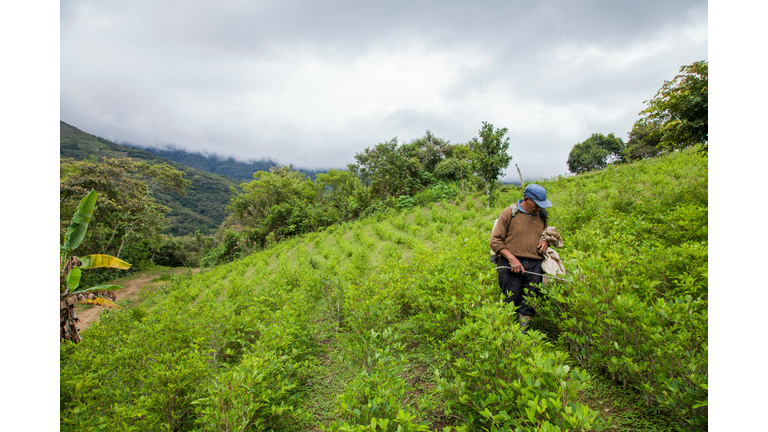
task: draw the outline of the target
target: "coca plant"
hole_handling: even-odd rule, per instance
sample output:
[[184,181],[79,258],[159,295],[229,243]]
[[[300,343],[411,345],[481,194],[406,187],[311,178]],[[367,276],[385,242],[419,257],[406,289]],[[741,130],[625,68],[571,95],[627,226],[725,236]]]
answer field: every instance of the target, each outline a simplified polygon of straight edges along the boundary
[[87,288],[80,288],[80,281],[83,270],[97,268],[111,268],[126,269],[130,268],[130,264],[115,257],[101,254],[96,254],[78,257],[70,253],[78,247],[84,238],[96,204],[98,193],[92,190],[88,195],[81,200],[69,228],[64,237],[64,242],[60,250],[60,341],[80,342],[81,338],[77,324],[79,320],[76,315],[74,309],[74,303],[92,304],[115,309],[119,309],[118,305],[114,303],[115,296],[112,291],[123,287],[118,285],[100,285]]

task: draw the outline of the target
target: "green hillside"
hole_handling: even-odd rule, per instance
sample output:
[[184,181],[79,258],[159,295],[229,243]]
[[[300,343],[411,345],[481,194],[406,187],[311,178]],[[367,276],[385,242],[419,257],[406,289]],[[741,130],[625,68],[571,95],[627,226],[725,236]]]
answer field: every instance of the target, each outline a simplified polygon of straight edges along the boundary
[[155,155],[143,150],[122,146],[84,132],[61,121],[60,126],[60,157],[81,160],[91,157],[128,158],[150,163],[166,163],[187,174],[186,178],[191,181],[191,186],[186,191],[186,196],[173,192],[158,191],[154,194],[158,202],[170,208],[169,217],[171,221],[170,233],[174,235],[183,235],[193,233],[198,229],[204,234],[212,234],[227,216],[225,208],[231,199],[230,186],[238,186],[242,181],[199,170]]
[[333,226],[322,232],[296,237],[234,262],[194,275],[174,277],[163,289],[142,295],[140,303],[119,311],[106,311],[78,345],[63,345],[61,353],[61,430],[161,430],[390,431],[613,430],[618,431],[707,430],[707,311],[707,156],[689,150],[579,176],[542,181],[552,202],[549,222],[561,232],[566,243],[559,251],[571,281],[546,285],[547,298],[537,304],[538,315],[527,334],[520,333],[512,307],[504,307],[487,246],[493,221],[503,208],[521,196],[521,188],[506,187],[496,208],[486,211],[480,196]]
[[[213,154],[204,154],[197,152],[187,152],[185,149],[172,148],[143,148],[143,150],[161,157],[181,163],[187,166],[196,168],[208,172],[246,181],[253,180],[253,174],[258,171],[269,171],[270,167],[281,166],[278,162],[268,159],[254,160],[247,162],[237,160],[232,157],[224,157]],[[295,168],[296,171],[303,172],[309,178],[314,180],[317,174],[329,172],[328,170]]]

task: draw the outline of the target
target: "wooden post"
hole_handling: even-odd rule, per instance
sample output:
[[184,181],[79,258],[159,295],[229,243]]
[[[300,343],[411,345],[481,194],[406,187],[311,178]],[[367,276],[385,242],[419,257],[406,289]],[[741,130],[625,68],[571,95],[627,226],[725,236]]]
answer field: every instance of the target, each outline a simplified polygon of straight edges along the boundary
[[523,177],[519,168],[517,164],[514,165],[516,166],[521,182],[521,188],[523,188],[524,190],[525,185],[523,179]]

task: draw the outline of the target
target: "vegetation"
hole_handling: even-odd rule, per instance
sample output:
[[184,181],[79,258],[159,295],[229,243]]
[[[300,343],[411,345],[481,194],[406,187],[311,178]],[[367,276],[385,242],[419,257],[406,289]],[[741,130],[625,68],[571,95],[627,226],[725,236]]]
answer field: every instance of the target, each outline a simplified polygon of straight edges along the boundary
[[582,173],[605,168],[612,163],[620,163],[654,157],[662,153],[690,147],[702,144],[701,149],[706,151],[708,146],[708,64],[705,60],[682,66],[678,75],[671,81],[666,82],[652,99],[645,101],[647,108],[639,113],[642,117],[635,123],[629,137],[627,144],[610,134],[606,137],[601,134],[594,134],[582,143],[577,143],[571,150],[568,160],[569,171],[573,173]]
[[[494,268],[487,263],[488,236],[495,216],[523,193],[518,187],[503,188],[496,203],[488,210],[483,196],[471,193],[462,198],[457,185],[449,198],[438,198],[438,183],[407,195],[386,198],[394,204],[366,213],[371,216],[294,235],[236,261],[197,275],[175,276],[158,292],[143,294],[135,307],[106,312],[86,333],[83,343],[61,345],[60,413],[62,430],[296,430],[369,431],[424,430],[452,431],[499,430],[624,430],[629,421],[631,430],[701,430],[707,428],[707,155],[692,149],[582,175],[541,181],[554,205],[548,216],[566,240],[560,251],[572,283],[558,282],[543,287],[548,294],[536,305],[539,312],[526,336],[515,328],[514,311],[502,303]],[[252,209],[280,208],[282,198],[267,202],[267,188],[284,182],[293,195],[338,209],[354,209],[355,181],[335,172],[324,186],[286,171],[272,171],[254,179]],[[287,233],[291,216],[276,212],[274,218]],[[337,190],[348,199],[331,199]]]
[[558,198],[555,222],[561,232],[568,232],[571,245],[561,256],[569,264],[571,277],[578,281],[573,287],[555,286],[547,290],[549,300],[541,306],[542,314],[558,323],[560,341],[568,346],[573,358],[582,366],[599,370],[626,386],[632,386],[642,394],[645,404],[671,413],[682,423],[694,428],[706,423],[707,343],[707,237],[707,173],[706,156],[697,155],[695,149],[655,163],[640,163],[590,174],[588,182],[577,182],[572,179],[563,180],[551,193]]
[[678,75],[671,81],[666,81],[654,97],[647,102],[647,108],[639,114],[644,115],[640,123],[652,123],[658,125],[657,131],[660,147],[667,149],[677,149],[689,147],[699,143],[706,143],[708,139],[708,64],[705,60],[682,66]]
[[249,229],[250,236],[263,247],[267,234],[273,232],[277,241],[286,236],[307,232],[316,228],[326,214],[315,210],[320,208],[311,206],[319,199],[319,193],[314,183],[310,181],[301,173],[292,170],[288,167],[271,168],[270,172],[259,172],[254,175],[254,181],[241,185],[244,193],[234,196],[230,209],[235,217]]
[[[92,190],[101,194],[102,198],[90,229],[83,239],[82,249],[88,254],[109,254],[127,259],[143,269],[150,260],[153,250],[157,250],[162,240],[161,234],[170,222],[165,215],[169,212],[168,208],[157,203],[154,198],[155,191],[164,189],[182,193],[189,182],[183,178],[184,174],[165,164],[148,164],[127,159],[104,159],[76,161],[62,158],[60,168],[60,215],[72,215],[79,202]],[[62,220],[61,232],[63,237],[67,227]]]
[[88,226],[92,217],[98,194],[92,190],[87,196],[82,199],[75,212],[69,228],[64,236],[64,240],[60,250],[60,340],[78,343],[81,339],[77,323],[78,319],[74,311],[74,303],[91,304],[115,308],[120,307],[106,298],[116,299],[112,291],[122,287],[115,285],[102,285],[85,288],[80,288],[82,270],[105,267],[120,269],[128,269],[131,264],[108,255],[96,254],[80,257],[71,255],[71,251],[78,248],[86,234]]
[[142,162],[148,165],[166,164],[175,169],[186,174],[185,178],[191,182],[183,194],[174,190],[155,190],[154,195],[157,203],[170,209],[168,216],[170,223],[167,229],[168,233],[175,236],[190,235],[199,230],[202,234],[214,234],[227,216],[226,207],[230,199],[230,187],[239,184],[237,180],[199,170],[162,158],[143,150],[119,145],[99,137],[88,134],[60,121],[60,155],[62,159],[72,159],[77,162],[87,159],[129,159],[135,162]]
[[[132,146],[135,148],[140,148],[145,151],[169,160],[194,168],[211,173],[239,180],[251,180],[255,172],[262,171],[268,171],[273,167],[280,167],[279,163],[271,159],[250,160],[246,162],[237,160],[232,157],[225,157],[215,154],[192,152],[170,146],[163,148],[156,148]],[[302,168],[295,169],[303,173],[312,180],[319,174],[328,172],[325,170],[314,170]]]
[[233,197],[229,207],[234,221],[232,229],[225,229],[223,238],[218,247],[205,259],[205,263],[220,263],[242,256],[244,251],[265,247],[271,242],[281,241],[292,236],[319,231],[333,225],[393,209],[404,209],[454,197],[464,191],[464,184],[477,186],[477,178],[471,169],[476,155],[464,144],[453,145],[427,131],[424,137],[399,145],[396,138],[369,148],[355,155],[356,163],[350,165],[348,171],[331,170],[327,173],[318,174],[314,181],[290,167],[272,167],[269,172],[262,171],[255,173],[253,182],[241,184],[242,193],[233,188]]
[[[144,240],[127,250],[136,270],[152,264],[193,266],[221,264],[294,235],[316,231],[332,225],[371,215],[394,208],[403,209],[453,197],[475,189],[482,182],[478,169],[492,162],[492,153],[485,154],[482,164],[478,155],[468,144],[451,144],[428,131],[424,136],[408,143],[398,144],[396,139],[375,146],[355,155],[356,163],[350,165],[348,171],[333,170],[317,174],[314,180],[291,167],[274,167],[254,174],[254,182],[241,184],[241,192],[230,186],[232,195],[229,207],[220,205],[219,183],[209,180],[210,175],[187,167],[180,166],[191,174],[191,187],[186,187],[183,194],[179,187],[154,188],[151,192],[156,200],[144,214],[158,216],[148,226],[162,226],[158,232],[133,236]],[[161,163],[162,159],[141,150],[119,146],[84,133],[62,122],[62,154],[105,154],[116,157],[111,165],[130,167],[132,176],[163,166],[167,171],[174,162]],[[65,173],[82,184],[100,184],[114,174],[106,171],[126,169],[113,167],[103,170],[91,167],[97,162],[74,161],[64,158],[62,164]],[[481,130],[482,139],[491,146],[482,151],[491,152],[493,144],[505,151],[509,144],[493,143],[493,139],[501,139],[507,130],[496,136],[491,125],[485,124]],[[488,193],[496,188],[497,180],[495,176],[486,188]],[[135,216],[142,211],[124,211],[124,217]],[[128,238],[111,235],[109,242]],[[164,224],[163,213],[167,213],[170,224]],[[493,174],[489,171],[484,174],[489,182]],[[115,232],[117,223],[107,227]],[[503,168],[497,167],[497,177]],[[479,140],[474,147],[481,149]],[[171,233],[171,237],[157,233]],[[219,160],[211,155],[208,160]]]
[[[436,183],[439,179],[438,166],[445,166],[446,161],[451,160],[455,151],[466,146],[450,144],[447,140],[436,137],[431,131],[427,130],[424,136],[408,143],[398,144],[397,138],[365,149],[362,153],[355,154],[356,163],[348,165],[349,171],[359,177],[364,185],[369,188],[370,200],[383,202],[390,198],[409,197],[413,196],[418,192]],[[442,169],[443,179],[451,178],[455,181],[456,171],[446,168]]]
[[664,151],[659,147],[660,141],[659,127],[658,123],[642,119],[637,121],[629,135],[629,139],[624,149],[623,160],[630,161],[644,159],[657,156]]
[[499,177],[507,167],[511,161],[511,157],[506,153],[509,146],[509,138],[504,139],[504,135],[508,132],[507,128],[498,129],[494,130],[493,125],[484,121],[479,133],[480,139],[474,138],[470,140],[469,147],[474,153],[474,168],[484,183],[486,191],[486,208],[489,209],[492,201],[492,194],[497,185]]
[[570,172],[575,173],[582,173],[596,170],[603,169],[613,162],[621,162],[625,146],[621,138],[618,138],[612,133],[607,136],[596,132],[583,142],[575,145],[569,154],[567,162]]

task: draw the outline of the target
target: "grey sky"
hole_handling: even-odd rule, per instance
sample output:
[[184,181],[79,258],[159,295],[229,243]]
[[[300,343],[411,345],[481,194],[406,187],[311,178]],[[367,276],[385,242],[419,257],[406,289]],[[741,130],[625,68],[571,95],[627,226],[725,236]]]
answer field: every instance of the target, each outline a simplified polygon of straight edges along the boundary
[[246,160],[265,157],[307,168],[345,167],[364,148],[397,136],[401,142],[421,137],[427,130],[454,143],[465,142],[477,134],[483,120],[509,129],[511,162],[506,179],[516,178],[515,162],[529,179],[567,173],[566,161],[571,147],[596,132],[626,137],[646,101],[685,64],[708,59],[708,18],[706,1],[526,1],[471,2],[257,1],[137,1],[61,2],[61,119],[85,131],[119,142],[150,146],[172,145],[192,151],[205,151]]

